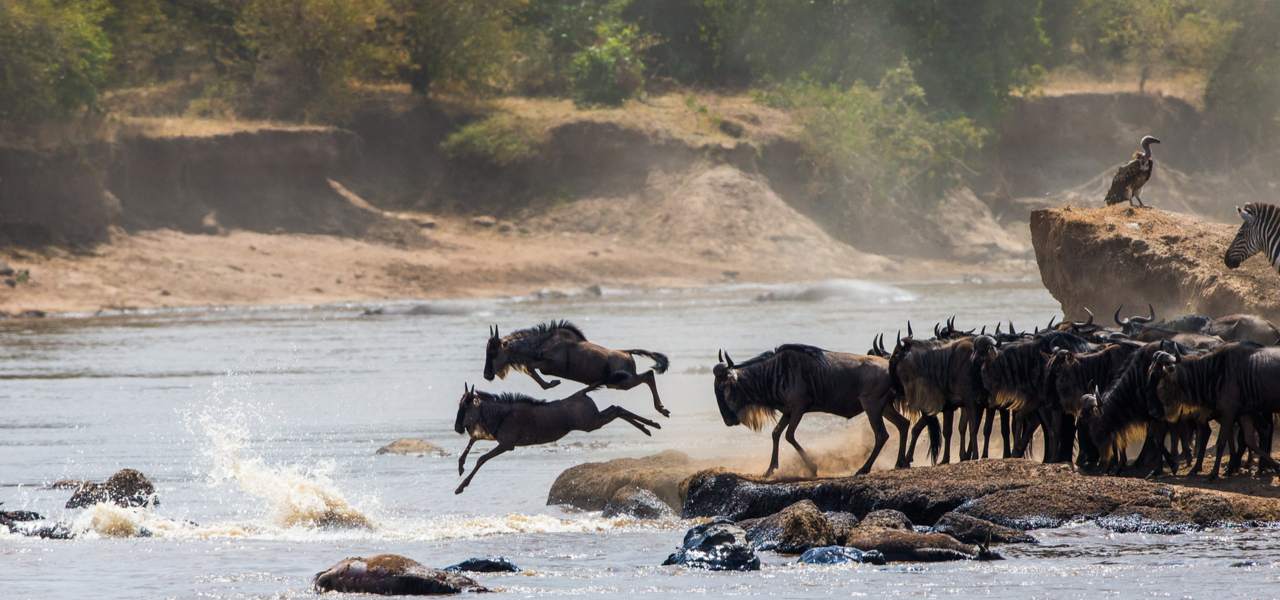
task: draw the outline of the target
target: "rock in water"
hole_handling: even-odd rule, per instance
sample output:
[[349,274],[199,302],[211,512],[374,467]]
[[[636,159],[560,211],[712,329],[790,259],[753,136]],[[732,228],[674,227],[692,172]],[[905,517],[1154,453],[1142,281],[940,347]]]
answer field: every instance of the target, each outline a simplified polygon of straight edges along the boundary
[[454,572],[483,572],[487,573],[502,572],[520,572],[521,569],[505,557],[498,556],[496,557],[489,557],[471,558],[450,566],[444,568],[445,571]]
[[936,532],[949,535],[962,542],[970,544],[1013,543],[1037,543],[1036,538],[1024,532],[996,524],[976,517],[954,512],[948,512],[933,526]]
[[709,523],[692,528],[685,535],[682,548],[668,557],[662,565],[678,565],[715,571],[746,571],[759,570],[760,562],[747,538],[745,531],[726,518],[718,517]]
[[947,535],[939,533],[922,533],[914,531],[864,525],[852,530],[845,541],[845,545],[855,547],[865,551],[875,550],[880,552],[887,561],[910,561],[931,562],[957,560],[1000,559],[999,555],[984,550],[976,546],[965,544]]
[[628,516],[639,519],[660,519],[674,516],[674,512],[671,507],[664,502],[653,491],[632,485],[628,485],[618,489],[603,510],[603,517],[609,517]]
[[348,593],[362,593],[386,595],[429,595],[456,594],[464,591],[483,592],[488,590],[470,578],[443,570],[426,567],[411,559],[395,554],[380,554],[368,558],[358,557],[347,558],[316,574],[312,584],[317,592],[334,591]]
[[102,483],[85,482],[75,490],[65,506],[67,508],[78,508],[102,502],[109,502],[125,507],[154,505],[159,504],[153,484],[141,472],[131,469],[122,469]]
[[400,438],[378,449],[374,454],[381,455],[391,454],[396,455],[408,455],[419,456],[432,455],[443,456],[447,455],[447,451],[425,440],[413,438]]
[[743,521],[738,524],[747,531],[747,536],[757,549],[775,551],[786,554],[800,554],[813,547],[831,546],[838,543],[833,528],[826,515],[822,513],[812,501],[807,499],[793,504],[771,516]]
[[856,548],[840,546],[814,547],[804,552],[798,561],[806,564],[829,564],[864,563],[880,565],[885,564],[886,560],[883,554],[876,550],[872,550],[864,552]]
[[859,525],[859,519],[852,513],[840,511],[830,511],[823,514],[831,525],[833,534],[838,543],[843,544],[848,534],[851,530]]

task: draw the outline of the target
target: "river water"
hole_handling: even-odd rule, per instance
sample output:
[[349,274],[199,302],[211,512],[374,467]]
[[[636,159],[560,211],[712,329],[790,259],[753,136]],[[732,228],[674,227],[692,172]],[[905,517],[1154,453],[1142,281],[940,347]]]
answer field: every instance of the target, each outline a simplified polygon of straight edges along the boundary
[[[720,347],[743,359],[782,342],[801,342],[862,353],[878,331],[892,334],[910,316],[924,329],[954,313],[963,327],[1012,319],[1021,326],[1047,322],[1058,306],[1037,283],[885,285],[858,281],[832,281],[806,285],[736,285],[696,290],[604,290],[603,295],[386,304],[381,315],[364,316],[365,305],[174,311],[0,324],[0,499],[6,510],[35,510],[78,531],[77,540],[53,541],[0,534],[0,598],[310,598],[310,576],[343,557],[393,551],[437,567],[476,555],[505,554],[525,569],[521,574],[478,576],[501,597],[837,596],[960,597],[1266,597],[1280,595],[1280,537],[1267,530],[1212,531],[1181,535],[1115,534],[1084,525],[1036,532],[1041,545],[1004,547],[1005,562],[801,567],[792,558],[763,552],[764,569],[757,573],[708,573],[658,566],[677,545],[690,522],[645,523],[544,505],[549,485],[563,469],[582,462],[651,454],[667,448],[767,465],[767,434],[722,426],[711,392],[709,370]],[[451,430],[463,381],[550,398],[522,374],[489,384],[480,379],[487,326],[498,322],[504,332],[551,318],[572,319],[600,344],[663,351],[673,366],[658,382],[672,419],[657,418],[644,389],[594,393],[601,406],[615,403],[663,423],[650,439],[620,421],[591,434],[577,433],[549,446],[519,449],[489,462],[463,496],[455,496],[457,455],[466,441]],[[61,508],[70,492],[43,488],[55,479],[102,479],[123,466],[139,469],[155,481],[162,504],[151,509]],[[808,417],[798,437],[835,451],[867,434],[865,420]],[[444,457],[374,456],[377,447],[400,437],[422,437],[451,451]],[[327,512],[369,522],[368,529],[319,528],[314,521]],[[892,463],[893,439],[880,463]]]

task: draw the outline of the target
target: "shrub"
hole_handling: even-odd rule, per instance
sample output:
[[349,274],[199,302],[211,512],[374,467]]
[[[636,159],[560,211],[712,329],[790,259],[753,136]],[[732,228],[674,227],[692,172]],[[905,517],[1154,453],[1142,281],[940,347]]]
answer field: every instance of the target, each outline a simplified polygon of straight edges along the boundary
[[534,157],[546,141],[545,132],[532,123],[510,115],[499,114],[470,123],[445,138],[440,147],[449,158],[464,160],[478,160],[497,166],[507,166],[525,161]]
[[506,70],[513,61],[518,34],[514,29],[513,17],[521,4],[520,0],[402,0],[405,5],[404,45],[408,56],[408,79],[414,91],[425,94],[435,85],[443,84],[474,91],[482,91],[500,87]]
[[578,105],[618,105],[640,92],[643,86],[644,67],[637,53],[642,45],[642,39],[635,27],[612,24],[601,25],[598,31],[599,41],[574,55],[570,68],[571,87],[574,100]]
[[110,44],[100,25],[109,9],[105,3],[97,0],[70,1],[36,0],[0,0],[0,120],[13,121],[41,120],[62,117],[95,103],[100,87],[105,81],[107,66],[111,57]]

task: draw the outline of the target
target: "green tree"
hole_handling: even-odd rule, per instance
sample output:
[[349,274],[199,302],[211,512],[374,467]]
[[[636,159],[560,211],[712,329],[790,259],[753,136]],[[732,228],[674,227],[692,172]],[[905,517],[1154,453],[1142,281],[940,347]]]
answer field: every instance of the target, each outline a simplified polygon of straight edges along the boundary
[[252,55],[246,105],[250,112],[276,117],[309,119],[341,114],[346,108],[351,82],[378,69],[373,65],[381,55],[376,30],[379,17],[387,15],[388,8],[383,0],[249,0],[236,26]]
[[396,11],[402,15],[404,44],[407,54],[406,77],[414,91],[425,94],[435,85],[444,84],[474,90],[501,88],[508,67],[514,62],[517,32],[514,23],[515,16],[526,3],[522,0],[402,0]]
[[1280,147],[1277,140],[1280,135],[1280,35],[1280,2],[1241,0],[1232,7],[1232,14],[1241,25],[1230,40],[1228,49],[1209,79],[1205,96],[1206,111],[1227,135],[1230,147],[1238,146],[1247,151],[1260,146],[1273,149]]
[[0,120],[21,121],[52,119],[66,116],[84,107],[93,105],[105,80],[111,54],[109,42],[100,25],[109,10],[104,2],[93,0],[71,1],[37,0],[0,0]]

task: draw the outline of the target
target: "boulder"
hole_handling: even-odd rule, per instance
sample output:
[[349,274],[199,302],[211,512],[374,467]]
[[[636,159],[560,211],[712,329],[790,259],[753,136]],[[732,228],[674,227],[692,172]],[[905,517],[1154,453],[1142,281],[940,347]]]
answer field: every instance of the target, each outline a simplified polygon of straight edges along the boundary
[[520,572],[521,569],[505,557],[499,556],[492,556],[490,557],[470,558],[450,566],[444,568],[445,571],[454,572],[482,572],[486,573],[503,572]]
[[759,550],[771,550],[786,554],[800,554],[811,548],[835,545],[838,541],[830,522],[811,500],[802,500],[771,516],[742,521],[737,524],[746,530],[748,540]]
[[134,506],[145,506],[159,504],[153,484],[141,472],[126,468],[117,472],[102,483],[85,482],[75,489],[65,508],[79,508],[102,502],[108,502],[127,507]]
[[911,561],[930,562],[956,560],[997,559],[1001,557],[977,546],[965,544],[948,535],[937,533],[923,533],[915,531],[864,525],[865,523],[851,531],[845,541],[846,545],[865,551],[879,551],[887,561]]
[[469,577],[439,569],[426,567],[411,559],[395,554],[380,554],[368,558],[360,557],[347,558],[316,574],[312,583],[317,592],[361,593],[387,595],[428,595],[457,594],[465,591],[484,592],[488,590]]
[[1036,538],[1024,532],[996,524],[986,520],[953,511],[946,514],[934,525],[934,531],[949,535],[964,543],[985,545],[992,544],[1019,543],[1037,543]]
[[717,518],[708,523],[691,528],[686,534],[681,548],[667,558],[662,565],[678,565],[715,571],[746,571],[759,570],[760,562],[744,530],[725,518]]
[[652,456],[636,459],[626,458],[597,463],[586,463],[569,468],[560,474],[552,485],[547,498],[547,505],[567,505],[584,510],[601,511],[620,489],[627,486],[633,486],[650,491],[670,507],[678,510],[684,496],[684,482],[691,475],[705,466],[696,463],[683,453],[669,450]]
[[838,543],[842,544],[849,531],[859,525],[859,519],[853,513],[840,511],[829,511],[824,513],[831,526],[833,534]]
[[1158,209],[1135,209],[1120,205],[1105,208],[1063,208],[1036,210],[1031,214],[1031,233],[1042,281],[1070,318],[1083,319],[1086,305],[1097,311],[1100,317],[1123,304],[1137,312],[1151,303],[1160,317],[1191,313],[1219,316],[1237,313],[1257,314],[1273,321],[1280,321],[1279,277],[1264,256],[1255,256],[1233,271],[1224,264],[1225,252],[1241,223],[1226,204],[1221,215],[1232,223],[1214,223],[1191,216]]
[[603,510],[603,516],[608,518],[623,516],[627,516],[639,519],[658,519],[674,517],[676,512],[652,491],[632,485],[628,485],[618,489]]
[[860,522],[860,527],[879,527],[889,529],[893,529],[910,531],[914,531],[914,525],[906,515],[900,511],[892,509],[880,509],[868,513]]
[[804,552],[799,559],[799,562],[807,564],[839,564],[852,563],[885,564],[886,559],[879,551],[873,550],[864,552],[858,549],[844,546],[827,546],[812,548]]
[[439,456],[445,456],[449,453],[442,448],[425,440],[414,438],[400,438],[378,449],[375,453],[377,455],[384,455],[388,454],[399,455],[422,456],[430,455]]

